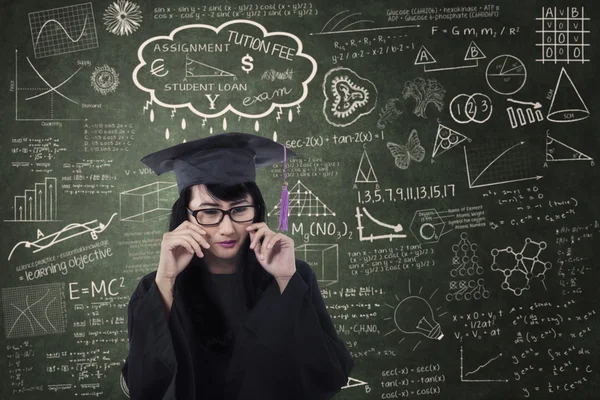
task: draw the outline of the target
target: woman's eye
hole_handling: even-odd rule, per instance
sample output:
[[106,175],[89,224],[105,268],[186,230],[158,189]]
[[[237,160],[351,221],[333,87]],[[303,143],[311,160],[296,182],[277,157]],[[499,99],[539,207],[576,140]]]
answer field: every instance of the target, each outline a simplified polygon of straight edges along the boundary
[[202,210],[203,213],[207,215],[214,215],[219,212],[216,210]]

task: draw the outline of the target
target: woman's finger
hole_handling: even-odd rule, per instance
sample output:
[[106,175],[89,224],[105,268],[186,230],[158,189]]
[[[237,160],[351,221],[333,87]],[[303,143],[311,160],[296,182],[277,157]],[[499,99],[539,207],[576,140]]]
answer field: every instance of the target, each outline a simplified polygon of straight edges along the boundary
[[186,241],[182,241],[178,239],[175,238],[175,240],[169,240],[167,243],[169,250],[172,251],[176,250],[178,247],[182,247],[187,250],[188,253],[193,254],[195,252],[193,247]]
[[259,228],[257,231],[250,231],[251,236],[252,240],[251,241],[250,248],[253,249],[260,241],[263,236],[269,231],[267,226]]
[[260,249],[261,259],[265,260],[268,256],[269,250],[267,247],[267,243],[271,241],[274,236],[276,235],[274,232],[270,231],[265,234],[265,237],[263,241],[260,245]]
[[210,246],[204,237],[197,230],[193,229],[188,229],[184,231],[181,232],[188,234],[193,237],[195,241],[199,243],[202,247],[209,248]]
[[195,252],[198,256],[199,257],[203,257],[203,253],[199,245],[191,236],[183,234],[178,234],[180,235],[173,236],[174,242],[174,244],[181,245],[182,245],[187,248],[186,244],[191,247],[191,249],[190,253],[194,253]]
[[[251,242],[250,248],[254,250],[255,253],[257,258],[260,258],[260,241],[257,242],[256,240],[257,234],[256,232],[250,232]],[[258,242],[258,246],[257,244]]]
[[275,234],[270,235],[264,240],[262,244],[264,253],[266,259],[268,259],[272,251],[273,245],[275,243],[279,240],[279,234],[277,233],[273,233]]

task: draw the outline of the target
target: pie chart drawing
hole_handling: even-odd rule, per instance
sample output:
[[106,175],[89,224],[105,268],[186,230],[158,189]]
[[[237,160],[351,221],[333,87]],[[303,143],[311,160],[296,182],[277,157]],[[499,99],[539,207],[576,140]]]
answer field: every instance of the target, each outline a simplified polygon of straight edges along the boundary
[[510,55],[505,54],[497,57],[490,61],[486,70],[486,80],[491,89],[500,94],[509,95],[516,93],[524,86],[527,78],[527,71],[522,61],[515,57]]

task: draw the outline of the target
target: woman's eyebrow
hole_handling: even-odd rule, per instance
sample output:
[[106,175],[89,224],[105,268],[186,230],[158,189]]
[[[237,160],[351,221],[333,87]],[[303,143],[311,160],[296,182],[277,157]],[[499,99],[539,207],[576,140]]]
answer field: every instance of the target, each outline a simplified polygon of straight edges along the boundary
[[[239,204],[248,202],[249,204],[249,200],[245,199],[241,199],[230,203],[231,206],[234,206]],[[214,203],[204,202],[200,204],[199,207],[206,206],[210,206],[219,207],[220,205],[216,203]]]

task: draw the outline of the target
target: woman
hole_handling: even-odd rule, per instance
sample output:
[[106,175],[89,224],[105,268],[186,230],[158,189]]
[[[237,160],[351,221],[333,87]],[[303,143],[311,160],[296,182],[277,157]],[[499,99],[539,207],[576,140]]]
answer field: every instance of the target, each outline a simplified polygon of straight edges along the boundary
[[255,181],[255,168],[280,161],[285,154],[283,146],[262,137],[239,133],[226,133],[174,146],[141,159],[158,174],[172,170],[176,173],[180,197],[173,206],[170,229],[163,237],[158,269],[142,278],[130,301],[128,310],[129,354],[122,371],[132,399],[305,399],[309,400],[330,399],[346,384],[354,362],[335,330],[320,293],[315,274],[307,263],[295,258],[293,240],[282,233],[271,231],[265,223],[265,204]]

